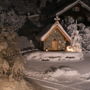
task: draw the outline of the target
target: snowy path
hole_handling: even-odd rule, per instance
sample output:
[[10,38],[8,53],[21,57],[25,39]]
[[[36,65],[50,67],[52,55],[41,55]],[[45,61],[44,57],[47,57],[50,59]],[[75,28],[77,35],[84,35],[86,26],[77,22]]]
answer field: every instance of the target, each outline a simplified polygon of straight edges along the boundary
[[86,81],[88,82],[77,83],[79,84],[72,85],[72,87],[78,88],[84,90],[90,90],[90,81]]
[[38,78],[28,77],[30,79],[42,86],[47,87],[49,89],[50,88],[52,90],[82,90],[84,89],[80,89],[73,87],[68,86],[61,84],[55,83],[44,80],[36,79]]
[[[84,60],[83,61],[73,62],[68,61],[70,62],[55,62],[43,61],[39,61],[33,60],[27,61],[26,66],[27,71],[31,71],[29,70],[39,72],[43,72],[51,67],[67,66],[68,66],[73,69],[79,71],[79,73],[84,74],[90,73],[90,53],[87,55],[86,55]],[[37,83],[40,84],[40,85],[45,87],[49,89],[46,90],[50,89],[49,90],[59,89],[57,90],[78,90],[78,89],[81,90],[90,90],[90,81],[76,82],[68,85],[62,84],[56,84],[51,82],[35,79],[37,78],[30,78],[33,80]],[[71,87],[75,88],[73,89],[69,87]],[[75,89],[76,87],[77,89]]]
[[42,85],[42,87],[47,88],[50,90],[58,90],[58,89],[48,86]]

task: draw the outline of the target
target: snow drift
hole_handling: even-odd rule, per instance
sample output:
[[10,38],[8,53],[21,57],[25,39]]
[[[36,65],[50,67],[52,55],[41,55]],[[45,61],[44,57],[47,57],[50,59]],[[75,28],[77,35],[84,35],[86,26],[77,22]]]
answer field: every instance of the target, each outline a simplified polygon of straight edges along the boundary
[[64,77],[70,77],[68,78],[78,76],[80,75],[78,71],[74,70],[67,71],[58,69],[54,72],[49,72],[48,75],[50,75],[50,76],[55,78],[63,76]]

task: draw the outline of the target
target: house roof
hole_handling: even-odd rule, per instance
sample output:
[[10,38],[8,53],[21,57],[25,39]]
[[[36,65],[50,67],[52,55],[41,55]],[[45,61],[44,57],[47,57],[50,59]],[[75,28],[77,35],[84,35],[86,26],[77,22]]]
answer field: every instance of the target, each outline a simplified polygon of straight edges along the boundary
[[89,6],[80,0],[76,0],[76,1],[70,4],[55,14],[58,16],[62,14],[70,9],[76,5],[79,4],[84,8],[86,8],[89,12],[90,10],[90,6]]
[[62,34],[63,36],[64,34],[64,38],[65,37],[67,41],[71,42],[71,37],[66,33],[64,29],[59,22],[60,21],[56,21],[51,27],[48,31],[41,36],[40,40],[43,41],[47,38],[54,28],[56,27],[61,28],[59,30]]

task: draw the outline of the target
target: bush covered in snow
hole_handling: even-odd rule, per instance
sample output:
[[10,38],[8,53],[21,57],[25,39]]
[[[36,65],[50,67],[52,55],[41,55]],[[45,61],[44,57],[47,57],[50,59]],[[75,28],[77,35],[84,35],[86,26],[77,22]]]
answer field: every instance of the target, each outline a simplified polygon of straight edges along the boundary
[[49,72],[48,75],[50,75],[50,76],[55,78],[63,76],[64,77],[65,76],[66,77],[70,77],[68,78],[72,77],[77,76],[80,74],[78,72],[74,70],[66,71],[62,69],[60,69],[62,70],[58,69],[54,72]]
[[[51,69],[51,68],[48,70],[46,70],[44,75],[43,79],[51,81],[58,83],[69,83],[80,80],[82,81],[83,79],[82,80],[81,75],[77,70],[73,70],[72,68],[66,66],[62,67],[61,65],[61,68],[57,67],[58,68],[54,67],[53,66],[54,70]],[[51,72],[51,70],[52,70],[52,71]]]
[[[51,67],[51,70],[47,70],[46,73],[47,74],[52,77],[56,78],[61,77],[70,77],[79,76],[80,74],[78,71],[74,70],[67,66],[61,66],[57,68],[55,67]],[[47,71],[48,71],[48,72],[47,73]]]
[[67,16],[61,21],[63,21],[63,25],[65,28],[65,29],[69,34],[70,36],[72,33],[74,29],[75,31],[75,29],[79,31],[82,38],[82,44],[83,50],[89,50],[88,46],[90,43],[90,26],[87,26],[83,23],[77,23],[77,19],[76,21],[72,16]]

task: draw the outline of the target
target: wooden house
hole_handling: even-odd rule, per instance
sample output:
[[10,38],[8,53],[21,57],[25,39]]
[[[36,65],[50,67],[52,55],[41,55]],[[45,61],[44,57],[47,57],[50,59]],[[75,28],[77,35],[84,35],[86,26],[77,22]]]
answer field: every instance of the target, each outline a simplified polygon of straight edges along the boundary
[[71,37],[66,33],[68,32],[65,32],[64,28],[62,26],[59,22],[60,19],[57,17],[55,19],[55,23],[51,26],[49,30],[43,34],[40,38],[40,45],[42,48],[42,50],[47,51],[65,51],[68,44],[69,45],[71,42]]
[[90,25],[90,6],[87,5],[89,4],[87,4],[81,0],[75,0],[75,1],[67,5],[61,9],[57,12],[54,14],[61,17],[59,18],[64,18],[68,16],[70,16],[74,18],[76,20],[81,23],[85,23],[87,26],[87,24]]
[[61,15],[66,12],[70,10],[70,9],[74,12],[78,12],[82,11],[84,14],[87,10],[88,11],[90,12],[90,6],[89,6],[81,0],[77,0],[72,3],[66,6],[61,10],[56,13],[56,15],[59,15],[57,16]]

